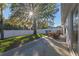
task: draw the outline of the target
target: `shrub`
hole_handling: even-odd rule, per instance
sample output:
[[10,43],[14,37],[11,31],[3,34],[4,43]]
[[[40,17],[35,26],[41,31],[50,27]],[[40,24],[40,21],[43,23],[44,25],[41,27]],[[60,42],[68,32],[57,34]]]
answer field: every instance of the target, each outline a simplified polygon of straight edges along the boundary
[[6,47],[1,47],[0,50],[0,52],[2,52],[6,51]]
[[3,52],[11,49],[17,47],[22,43],[23,43],[23,44],[28,42],[33,41],[33,40],[38,38],[44,36],[43,34],[32,35],[28,34],[29,35],[20,36],[7,38],[3,40],[0,40],[0,52]]
[[48,32],[48,36],[54,38],[54,39],[58,39],[61,34],[62,34],[60,30],[57,30],[57,32]]
[[11,49],[13,42],[9,41],[8,42],[4,42],[0,44],[0,52],[6,51],[10,49]]

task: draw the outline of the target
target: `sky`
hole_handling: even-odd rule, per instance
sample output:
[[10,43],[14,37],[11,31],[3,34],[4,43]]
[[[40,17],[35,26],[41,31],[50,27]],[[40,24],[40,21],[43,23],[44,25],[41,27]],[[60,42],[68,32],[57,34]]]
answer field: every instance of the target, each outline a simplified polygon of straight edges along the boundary
[[56,14],[55,16],[56,16],[54,20],[54,24],[55,22],[54,26],[57,27],[55,26],[60,26],[61,24],[61,5],[59,5],[59,10]]
[[10,17],[11,11],[9,7],[10,7],[10,3],[7,8],[4,9],[3,14],[3,18],[4,16],[6,20],[7,19]]
[[[55,22],[54,26],[57,27],[55,26],[60,26],[61,24],[61,11],[60,7],[62,6],[59,6],[59,11],[54,15],[56,16],[54,20],[54,24]],[[9,11],[11,11],[9,7],[11,6],[9,4],[8,8],[5,8],[3,12],[3,14],[6,19],[8,19],[9,15],[10,17],[11,12]]]

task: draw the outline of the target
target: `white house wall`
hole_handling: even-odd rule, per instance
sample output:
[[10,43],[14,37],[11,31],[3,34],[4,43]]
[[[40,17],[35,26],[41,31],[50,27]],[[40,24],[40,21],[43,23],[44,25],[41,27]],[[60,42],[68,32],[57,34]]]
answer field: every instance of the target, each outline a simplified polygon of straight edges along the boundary
[[[79,18],[79,4],[75,4],[74,5],[73,4],[69,10],[69,13],[65,16],[67,16],[65,20],[65,22],[63,26],[64,29],[63,30],[66,28],[66,33],[63,34],[66,35],[66,43],[67,43],[69,48],[72,49],[73,47],[73,41],[74,43],[73,36],[73,26],[72,15],[71,17],[72,13],[73,12],[74,12],[76,5],[78,5],[78,20]],[[78,22],[78,42],[77,44],[78,48],[78,52],[79,50],[79,19]],[[65,32],[64,30],[63,32]],[[64,10],[63,11],[64,13]]]
[[71,23],[70,14],[69,14],[66,19],[65,27],[66,29],[66,44],[67,42],[69,49],[71,46],[72,41],[71,28]]
[[[78,21],[78,55],[79,53],[79,19]],[[79,4],[78,6],[78,20],[79,18]]]

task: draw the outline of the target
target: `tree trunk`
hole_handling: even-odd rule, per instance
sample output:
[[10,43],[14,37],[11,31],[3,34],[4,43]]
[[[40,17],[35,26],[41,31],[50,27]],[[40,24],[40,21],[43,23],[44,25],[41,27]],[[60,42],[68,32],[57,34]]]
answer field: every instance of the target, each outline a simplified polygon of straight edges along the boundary
[[34,33],[32,34],[37,34],[37,28],[36,23],[36,19],[34,19],[34,24],[33,29],[34,27]]
[[4,35],[3,26],[3,8],[1,6],[1,39],[3,40],[4,39]]

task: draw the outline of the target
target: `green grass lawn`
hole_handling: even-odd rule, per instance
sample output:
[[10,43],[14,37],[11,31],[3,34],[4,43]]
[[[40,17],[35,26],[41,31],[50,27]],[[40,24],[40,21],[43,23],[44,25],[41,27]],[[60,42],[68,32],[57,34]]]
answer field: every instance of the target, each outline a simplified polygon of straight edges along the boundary
[[35,34],[37,35],[31,34],[26,34],[28,35],[18,36],[6,38],[4,40],[0,40],[0,52],[4,52],[8,50],[12,49],[19,46],[29,42],[39,38],[44,36],[46,35],[40,34]]

